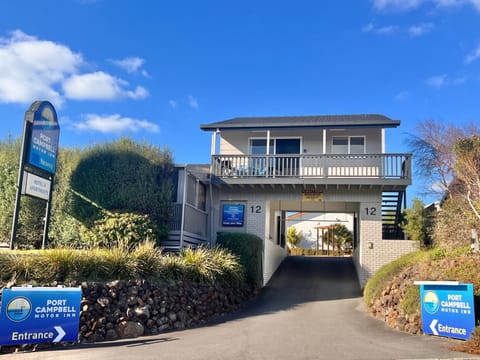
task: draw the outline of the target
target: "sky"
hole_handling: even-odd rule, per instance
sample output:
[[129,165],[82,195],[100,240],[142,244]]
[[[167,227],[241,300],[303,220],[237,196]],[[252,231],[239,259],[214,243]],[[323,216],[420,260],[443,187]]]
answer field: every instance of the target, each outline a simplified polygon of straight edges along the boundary
[[[410,152],[406,140],[415,134],[417,124],[428,119],[461,126],[480,121],[480,0],[169,0],[0,0],[0,138],[21,137],[25,112],[35,100],[48,100],[55,106],[61,127],[60,146],[86,146],[126,136],[171,150],[175,163],[208,163],[210,158],[210,133],[201,131],[199,125],[237,117],[346,114],[382,114],[401,122],[401,127],[387,131],[387,153]],[[427,202],[432,199],[424,196],[424,180],[414,177],[409,197],[419,196]]]

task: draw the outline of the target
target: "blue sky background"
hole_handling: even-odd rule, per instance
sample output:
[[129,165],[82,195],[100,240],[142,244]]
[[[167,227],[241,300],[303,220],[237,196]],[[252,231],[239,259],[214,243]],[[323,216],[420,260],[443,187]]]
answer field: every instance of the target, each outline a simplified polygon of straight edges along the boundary
[[[60,142],[62,146],[82,146],[126,136],[171,149],[176,163],[209,163],[210,134],[201,131],[198,125],[241,116],[271,116],[378,113],[403,121],[400,128],[387,131],[387,152],[407,152],[406,139],[420,121],[430,119],[461,125],[478,121],[480,116],[480,0],[277,0],[273,1],[183,0],[171,1],[121,0],[0,0],[0,138],[21,135],[24,113],[32,102],[39,99],[50,100],[57,109],[61,128]],[[408,197],[421,196],[423,182],[415,178],[415,184]]]

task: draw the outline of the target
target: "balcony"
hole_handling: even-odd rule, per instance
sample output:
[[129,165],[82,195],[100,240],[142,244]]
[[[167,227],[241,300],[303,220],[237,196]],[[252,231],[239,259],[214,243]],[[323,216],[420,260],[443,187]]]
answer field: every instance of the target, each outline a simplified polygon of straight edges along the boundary
[[220,182],[231,184],[257,183],[261,184],[270,183],[293,183],[340,184],[358,184],[383,185],[388,184],[406,186],[411,184],[411,154],[360,154],[356,155],[344,154],[310,154],[308,155],[212,155],[212,175]]

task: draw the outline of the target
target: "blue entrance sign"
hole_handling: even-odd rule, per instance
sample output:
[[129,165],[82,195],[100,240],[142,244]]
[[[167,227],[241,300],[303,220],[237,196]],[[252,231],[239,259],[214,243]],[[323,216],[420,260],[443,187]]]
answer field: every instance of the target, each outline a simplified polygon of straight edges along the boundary
[[28,163],[32,166],[45,170],[49,173],[54,174],[56,170],[56,161],[58,148],[59,132],[59,126],[56,112],[52,104],[47,101],[38,101],[33,103],[26,115],[34,117],[28,121],[33,121],[33,124],[30,139],[28,158]]
[[474,301],[472,284],[462,284],[458,282],[439,282],[431,281],[421,282],[416,282],[420,287],[420,294],[422,321],[422,329],[425,334],[448,337],[466,340],[470,338],[471,334],[475,327]]
[[242,227],[244,223],[244,208],[245,208],[243,204],[223,204],[222,222],[222,226],[233,226]]
[[64,341],[78,341],[80,310],[81,288],[51,288],[41,287],[35,288],[15,287],[10,289],[3,289],[0,316],[0,345],[11,345],[41,343],[46,342],[54,343]]

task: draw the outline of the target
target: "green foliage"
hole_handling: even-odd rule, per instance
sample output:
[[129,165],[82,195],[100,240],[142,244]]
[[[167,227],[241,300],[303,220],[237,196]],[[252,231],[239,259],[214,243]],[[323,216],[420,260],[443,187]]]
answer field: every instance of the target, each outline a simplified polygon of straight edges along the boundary
[[171,155],[169,151],[145,144],[138,144],[127,138],[123,138],[118,141],[94,146],[84,150],[76,168],[72,172],[70,179],[70,185],[73,191],[69,212],[83,223],[91,224],[101,216],[101,209],[105,210],[149,214],[154,222],[161,224],[168,224],[171,212],[171,201],[173,189],[173,165]]
[[[93,146],[85,149],[71,148],[59,149],[57,161],[57,171],[55,177],[49,233],[49,247],[61,247],[84,248],[89,246],[81,236],[81,227],[91,227],[95,220],[101,219],[105,211],[148,215],[150,219],[155,225],[157,239],[165,239],[168,235],[168,225],[171,215],[171,201],[173,189],[173,166],[171,154],[167,149],[162,150],[156,147],[124,138],[117,141]],[[8,138],[0,142],[0,209],[0,241],[9,242],[14,207],[21,140]],[[43,235],[43,221],[45,210],[45,202],[41,200],[22,196],[16,244],[19,248],[39,248]]]
[[235,255],[224,249],[217,248],[211,249],[200,248],[196,250],[188,249],[178,255],[172,254],[163,255],[153,242],[146,242],[139,245],[133,250],[120,246],[109,249],[80,250],[72,249],[51,249],[39,251],[6,251],[0,252],[0,263],[2,270],[0,278],[3,283],[15,279],[17,283],[44,284],[56,281],[64,283],[79,281],[108,281],[120,279],[132,279],[139,278],[156,281],[181,280],[214,283],[233,283],[241,285],[245,280],[245,271]]
[[346,248],[344,247],[349,247],[351,248],[353,240],[353,233],[343,224],[334,224],[333,235],[333,244],[340,252],[340,250]]
[[217,245],[221,248],[229,249],[234,254],[238,255],[240,263],[242,264],[246,271],[247,279],[256,286],[260,286],[263,278],[262,269],[262,253],[263,241],[256,235],[245,233],[223,232],[219,232],[217,235]]
[[[15,203],[16,188],[18,176],[18,169],[21,145],[20,139],[13,139],[7,136],[7,139],[0,142],[0,207],[2,210],[0,213],[0,241],[10,242],[10,239],[12,222]],[[38,248],[41,244],[43,233],[43,221],[45,210],[45,203],[41,200],[23,196],[21,200],[20,207],[16,246],[20,248]]]
[[156,242],[158,238],[157,232],[155,224],[151,221],[149,215],[145,215],[129,213],[115,213],[108,211],[102,211],[100,219],[95,220],[93,225],[89,228],[85,227],[81,227],[81,234],[90,248],[100,247],[111,248],[115,248],[123,246],[127,249],[132,249],[138,244],[144,241],[152,241]]
[[400,307],[404,310],[406,314],[414,314],[419,312],[420,310],[420,293],[419,286],[410,286],[406,292],[403,298],[400,302]]
[[417,241],[421,247],[429,247],[431,244],[432,218],[431,214],[425,207],[423,202],[417,198],[413,198],[411,207],[405,210],[405,219],[401,226],[402,230],[413,240]]
[[448,250],[469,246],[471,242],[471,228],[474,227],[475,219],[472,213],[469,209],[465,198],[459,196],[455,196],[446,200],[442,206],[442,210],[437,213],[433,233],[434,245]]
[[287,242],[293,247],[295,247],[302,241],[303,235],[302,231],[298,232],[295,226],[290,226],[287,231]]

